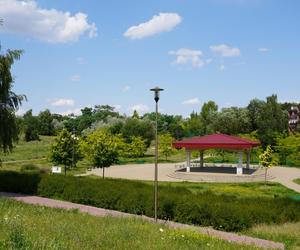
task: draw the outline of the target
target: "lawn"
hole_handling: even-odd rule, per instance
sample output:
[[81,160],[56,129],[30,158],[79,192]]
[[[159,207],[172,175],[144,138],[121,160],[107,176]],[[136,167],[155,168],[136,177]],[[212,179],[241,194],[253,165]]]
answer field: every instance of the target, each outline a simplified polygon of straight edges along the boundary
[[300,185],[300,179],[295,179],[294,181],[295,183]]
[[258,225],[242,233],[251,236],[283,243],[285,244],[287,249],[300,249],[300,222],[296,223],[287,223],[280,225]]
[[105,218],[95,217],[80,213],[76,210],[68,211],[25,204],[18,202],[0,198],[0,249],[258,249],[254,247],[238,245],[214,238],[198,234],[192,231],[170,229],[161,225],[157,225],[137,219],[104,217]]

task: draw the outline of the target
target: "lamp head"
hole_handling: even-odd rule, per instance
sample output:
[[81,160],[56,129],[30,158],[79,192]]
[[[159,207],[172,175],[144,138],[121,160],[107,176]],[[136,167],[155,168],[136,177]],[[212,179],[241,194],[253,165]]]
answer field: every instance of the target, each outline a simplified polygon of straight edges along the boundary
[[154,98],[155,102],[158,102],[160,97],[160,92],[163,91],[164,91],[164,89],[157,87],[156,87],[149,90],[154,92]]

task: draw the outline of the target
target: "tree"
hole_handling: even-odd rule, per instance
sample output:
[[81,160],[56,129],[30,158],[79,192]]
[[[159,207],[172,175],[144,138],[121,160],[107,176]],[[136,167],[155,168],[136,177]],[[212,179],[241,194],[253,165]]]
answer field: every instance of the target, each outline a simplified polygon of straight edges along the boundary
[[60,132],[55,140],[54,144],[51,146],[50,155],[50,161],[58,165],[62,165],[64,166],[65,174],[66,176],[66,173],[67,169],[76,167],[77,162],[82,159],[82,155],[80,146],[80,142],[79,138],[69,132],[65,129]]
[[106,130],[102,129],[94,132],[88,135],[83,145],[84,152],[87,157],[94,167],[98,168],[102,168],[103,172],[103,179],[105,172],[105,168],[108,167],[117,162],[120,148],[119,149],[118,140],[113,135]]
[[152,123],[148,120],[141,120],[133,118],[128,118],[125,122],[121,130],[121,133],[127,143],[130,143],[132,138],[135,137],[142,137],[145,141],[147,148],[150,146],[151,142],[154,138],[154,128]]
[[[0,54],[0,125],[0,150],[4,152],[10,151],[13,147],[13,143],[18,140],[18,127],[16,123],[16,118],[15,113],[22,104],[23,101],[26,100],[26,96],[20,95],[15,94],[12,90],[14,81],[13,77],[11,73],[11,68],[15,61],[20,59],[20,57],[22,54],[22,50],[9,50],[4,54]],[[0,49],[1,52],[1,46]]]
[[39,113],[38,117],[39,121],[39,134],[41,135],[45,135],[50,136],[55,134],[54,125],[52,122],[53,122],[53,118],[51,113],[49,109],[47,109],[44,111]]
[[259,155],[260,166],[261,164],[265,169],[265,185],[267,181],[267,173],[268,169],[274,165],[275,163],[273,156],[273,151],[270,145],[268,145],[263,153]]
[[171,156],[174,152],[174,150],[172,144],[174,140],[171,134],[167,133],[159,136],[159,149],[160,153],[164,155],[166,159],[167,160],[169,156]]
[[208,101],[208,102],[203,104],[200,114],[202,125],[202,132],[204,135],[209,133],[213,132],[211,126],[213,120],[218,110],[218,108],[217,104],[213,101]]
[[32,110],[30,109],[24,114],[23,119],[23,126],[25,137],[25,141],[30,141],[39,140],[39,127],[40,127],[38,118],[37,117],[32,115]]
[[250,133],[251,131],[251,124],[248,112],[248,110],[244,108],[232,107],[228,108],[224,108],[217,114],[216,118],[213,122],[213,126],[215,131],[226,134],[236,135],[240,133]]
[[135,158],[144,156],[144,153],[145,155],[147,149],[145,141],[142,137],[138,136],[132,136],[130,140],[131,140],[130,144],[128,145],[128,149],[126,152],[127,156]]
[[289,164],[297,166],[300,166],[300,160],[299,156],[300,148],[300,133],[296,133],[285,137],[283,136],[278,137],[276,143],[275,149],[279,156],[279,163],[283,165]]

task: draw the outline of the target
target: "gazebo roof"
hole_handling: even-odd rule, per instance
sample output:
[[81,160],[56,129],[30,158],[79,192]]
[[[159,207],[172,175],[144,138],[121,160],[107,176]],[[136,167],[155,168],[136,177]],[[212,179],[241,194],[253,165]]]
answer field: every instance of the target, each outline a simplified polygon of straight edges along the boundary
[[210,134],[212,135],[208,135],[199,137],[194,137],[186,139],[173,143],[173,147],[177,148],[198,149],[214,149],[212,148],[219,149],[250,149],[250,148],[259,146],[260,144],[259,142],[250,140],[235,136],[232,136],[224,134]]

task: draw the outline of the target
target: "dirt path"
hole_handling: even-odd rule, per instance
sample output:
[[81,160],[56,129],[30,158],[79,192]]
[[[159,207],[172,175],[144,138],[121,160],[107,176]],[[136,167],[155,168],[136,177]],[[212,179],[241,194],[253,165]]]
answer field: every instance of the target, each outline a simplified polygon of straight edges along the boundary
[[281,183],[283,185],[299,193],[300,193],[300,185],[297,184],[292,181],[300,177],[300,170],[299,168],[287,167],[273,167],[269,170],[269,174],[275,178],[272,181]]
[[[81,212],[87,213],[91,215],[98,216],[128,217],[140,218],[148,221],[153,222],[153,219],[148,217],[129,214],[111,210],[104,209],[68,202],[56,200],[34,196],[30,196],[10,193],[1,193],[0,191],[0,196],[14,199],[25,203],[50,207],[54,208],[73,209],[77,209]],[[264,240],[247,236],[243,236],[232,233],[225,232],[216,230],[209,228],[197,227],[178,223],[167,221],[159,220],[158,223],[165,225],[171,228],[180,229],[185,229],[194,230],[202,234],[203,234],[219,238],[227,241],[236,243],[241,244],[254,245],[258,247],[272,249],[284,249],[284,244],[266,240]]]

